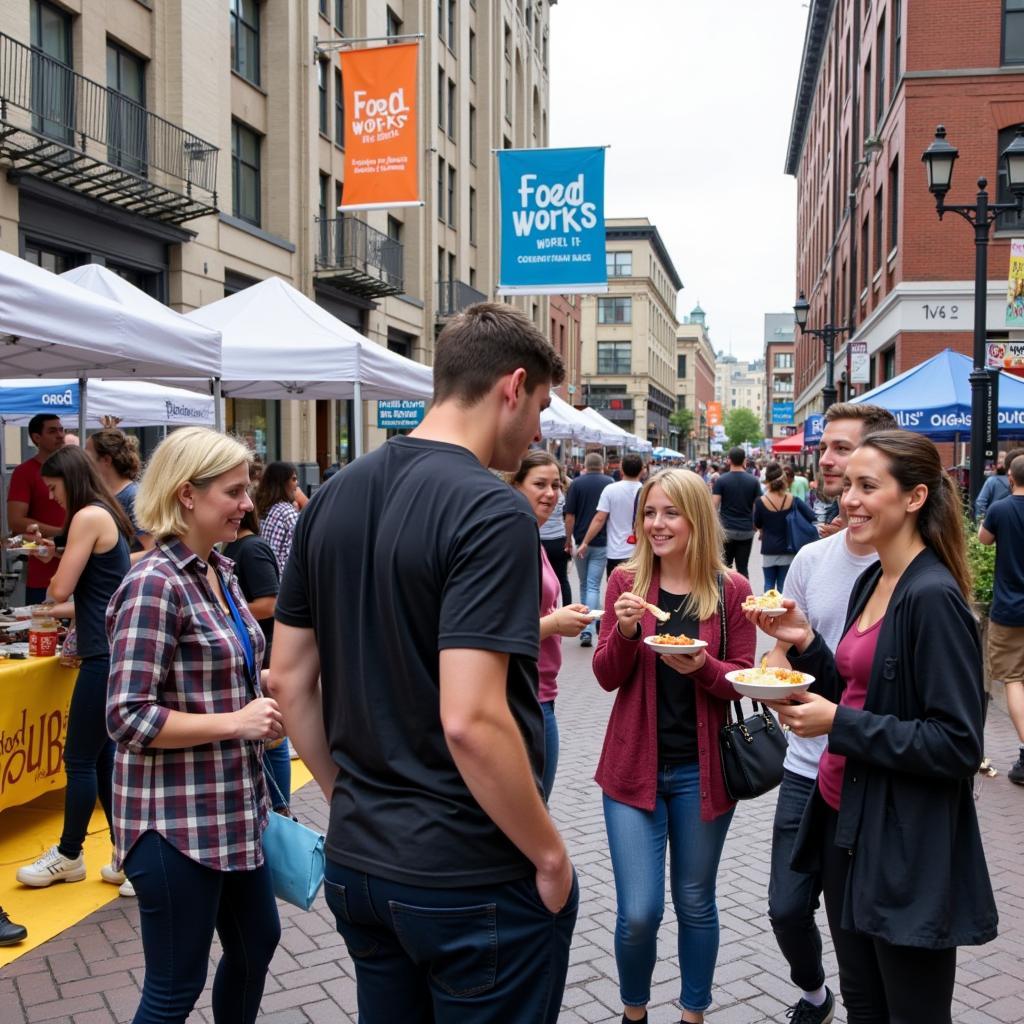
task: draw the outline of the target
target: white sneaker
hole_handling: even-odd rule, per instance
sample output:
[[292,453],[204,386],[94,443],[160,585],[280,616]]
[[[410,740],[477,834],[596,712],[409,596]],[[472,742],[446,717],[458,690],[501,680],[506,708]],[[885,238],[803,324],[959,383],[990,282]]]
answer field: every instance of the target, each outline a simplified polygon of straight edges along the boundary
[[82,854],[75,859],[69,859],[62,855],[55,844],[32,864],[19,868],[16,874],[17,882],[32,887],[46,887],[55,882],[75,882],[85,880],[86,870]]
[[129,897],[134,898],[136,895],[134,888],[131,881],[126,879],[119,887],[119,895],[122,897]]
[[114,856],[112,852],[111,862],[102,866],[100,870],[100,874],[103,881],[119,886],[124,883],[126,877],[123,870],[119,870],[114,867]]

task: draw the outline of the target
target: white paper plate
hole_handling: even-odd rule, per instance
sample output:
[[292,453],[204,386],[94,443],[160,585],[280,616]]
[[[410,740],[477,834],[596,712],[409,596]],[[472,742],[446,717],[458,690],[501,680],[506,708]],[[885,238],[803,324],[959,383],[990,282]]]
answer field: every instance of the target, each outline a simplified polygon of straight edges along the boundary
[[29,652],[29,644],[26,642],[22,643],[9,643],[0,645],[0,650],[1,650],[9,654],[22,654],[27,656]]
[[803,682],[795,684],[757,684],[740,681],[739,677],[752,669],[730,671],[725,678],[731,683],[736,691],[746,697],[757,700],[783,700],[794,694],[806,691],[814,681],[814,677],[802,672]]
[[743,606],[742,611],[754,611],[772,617],[780,616],[786,614],[788,609],[782,608],[774,608],[764,609],[752,608],[748,606]]
[[707,642],[694,638],[692,644],[688,645],[664,644],[658,644],[653,636],[648,636],[644,638],[644,643],[658,653],[663,654],[686,654],[693,653],[707,647]]
[[604,609],[593,609],[587,614],[592,621],[596,621],[600,619],[605,613]]

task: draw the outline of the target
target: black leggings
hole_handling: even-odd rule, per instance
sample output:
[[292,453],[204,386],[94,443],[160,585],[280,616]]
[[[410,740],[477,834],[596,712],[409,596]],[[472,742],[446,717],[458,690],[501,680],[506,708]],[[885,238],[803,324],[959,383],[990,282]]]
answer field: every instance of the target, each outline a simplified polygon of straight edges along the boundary
[[840,986],[849,1024],[950,1024],[956,965],[956,948],[932,949],[892,945],[878,939],[842,928],[841,921],[846,881],[851,858],[848,851],[834,844],[838,814],[827,806],[817,790],[813,798],[821,804],[818,809],[825,824],[823,839],[822,882],[828,920],[839,967]]
[[571,590],[567,570],[570,556],[565,552],[565,537],[546,539],[542,538],[541,542],[550,563],[560,582],[562,597],[562,604],[566,606],[573,603]]

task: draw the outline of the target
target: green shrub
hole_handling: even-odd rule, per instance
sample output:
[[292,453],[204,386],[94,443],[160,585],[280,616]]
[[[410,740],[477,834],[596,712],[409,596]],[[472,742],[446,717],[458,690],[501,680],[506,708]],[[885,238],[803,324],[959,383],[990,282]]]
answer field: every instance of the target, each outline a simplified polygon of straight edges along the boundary
[[969,517],[965,517],[964,525],[967,541],[967,556],[973,583],[973,593],[975,602],[984,606],[987,610],[992,601],[995,567],[995,545],[982,545],[978,538],[978,527]]

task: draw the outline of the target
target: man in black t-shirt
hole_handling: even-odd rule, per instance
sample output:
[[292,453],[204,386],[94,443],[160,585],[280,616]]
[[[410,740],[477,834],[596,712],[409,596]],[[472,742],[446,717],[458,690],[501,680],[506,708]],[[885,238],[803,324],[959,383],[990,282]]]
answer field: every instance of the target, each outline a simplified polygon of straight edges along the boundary
[[299,520],[277,603],[271,691],[279,701],[289,735],[330,803],[325,896],[356,966],[360,1020],[367,1024],[527,1020],[554,1024],[558,1015],[579,897],[572,865],[541,797],[545,726],[537,697],[540,602],[540,550],[536,521],[526,500],[487,469],[514,471],[539,433],[539,415],[564,373],[560,358],[527,318],[507,305],[484,303],[468,309],[450,321],[435,345],[433,404],[419,427],[346,466],[315,493]]
[[754,531],[752,517],[754,503],[762,492],[758,480],[745,471],[746,454],[742,448],[737,446],[728,451],[729,471],[719,475],[713,485],[713,501],[718,510],[725,537],[724,560],[727,567],[731,567],[735,561],[736,570],[745,577],[749,577],[748,567]]

